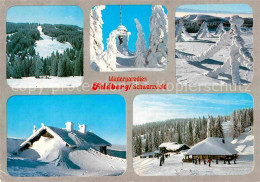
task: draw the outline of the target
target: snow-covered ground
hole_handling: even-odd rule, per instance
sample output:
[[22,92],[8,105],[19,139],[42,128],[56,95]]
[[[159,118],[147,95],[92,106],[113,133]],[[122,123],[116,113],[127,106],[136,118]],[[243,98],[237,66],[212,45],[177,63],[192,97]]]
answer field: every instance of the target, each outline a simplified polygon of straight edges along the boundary
[[41,36],[41,40],[37,40],[36,43],[35,51],[38,53],[39,53],[40,57],[42,57],[47,58],[45,57],[51,56],[52,52],[54,52],[59,51],[57,52],[62,53],[67,49],[71,49],[73,48],[71,44],[67,42],[63,43],[60,42],[55,39],[57,38],[53,38],[49,36],[44,34],[42,31],[42,27],[40,26],[37,27],[37,28],[39,31]]
[[15,88],[66,88],[77,87],[81,85],[83,78],[82,76],[68,77],[62,77],[51,76],[46,79],[45,77],[37,79],[38,78],[32,77],[25,77],[21,79],[7,79],[7,82],[10,87]]
[[[253,160],[254,148],[253,143],[254,137],[249,127],[245,132],[241,134],[238,138],[232,141],[233,145],[234,144],[239,156],[235,165],[232,160],[231,165],[225,164],[221,161],[217,165],[214,160],[210,168],[208,165],[204,165],[203,163],[196,165],[192,163],[183,163],[182,160],[184,157],[184,153],[176,154],[171,154],[170,157],[165,159],[165,163],[163,166],[159,166],[159,159],[155,158],[146,158],[142,159],[138,156],[133,159],[134,170],[138,175],[145,176],[188,176],[217,175],[241,175],[250,173],[253,169]],[[222,124],[228,127],[228,122]],[[224,133],[229,133],[225,130],[224,128]]]
[[157,67],[153,68],[145,67],[136,67],[135,62],[135,56],[133,55],[126,56],[119,53],[117,55],[116,70],[114,71],[121,72],[128,72],[145,71],[161,71],[165,69],[167,67]]
[[11,154],[15,149],[17,145],[24,140],[18,139],[8,138],[8,152],[7,165],[8,173],[13,176],[25,177],[34,176],[115,176],[120,175],[124,173],[126,169],[126,160],[121,158],[105,155],[91,148],[85,148],[71,149],[63,146],[65,145],[58,140],[52,139],[45,137],[41,137],[32,147],[16,155]]
[[[213,69],[215,69],[223,64],[223,63],[229,56],[229,46],[225,46],[212,57],[201,62],[200,63],[196,62],[188,62],[184,59],[176,58],[176,77],[179,84],[186,85],[191,85],[195,86],[202,85],[225,85],[231,83],[231,78],[230,73],[222,74],[216,79],[203,75]],[[200,38],[197,40],[181,42],[176,42],[176,50],[177,50],[185,54],[192,55],[198,55],[208,49],[211,45],[215,44],[218,40],[218,36],[215,36],[211,38]],[[241,81],[242,84],[249,84],[252,80],[253,75],[253,71],[249,70],[244,67],[240,67],[240,71]],[[245,41],[246,45],[245,46],[252,54],[253,48],[253,33],[250,31],[246,33],[242,33],[242,37]],[[190,34],[194,37],[196,34]],[[210,33],[213,35],[213,32]]]

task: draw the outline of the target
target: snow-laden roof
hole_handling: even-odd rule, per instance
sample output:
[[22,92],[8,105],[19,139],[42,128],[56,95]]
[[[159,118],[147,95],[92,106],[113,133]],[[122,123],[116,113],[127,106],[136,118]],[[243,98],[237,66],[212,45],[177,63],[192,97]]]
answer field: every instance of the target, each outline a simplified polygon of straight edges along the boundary
[[74,132],[69,132],[65,129],[58,128],[54,127],[47,127],[49,128],[57,134],[67,143],[72,146],[76,146],[80,143],[82,143],[81,139],[82,140],[90,145],[101,146],[111,146],[111,144],[105,140],[96,135],[92,132],[87,131],[86,133],[82,133],[76,130],[72,131]]
[[223,138],[210,137],[200,142],[187,151],[186,155],[233,155],[238,153],[235,149],[233,144],[225,140],[224,144],[223,142]]
[[69,131],[68,130],[50,126],[43,126],[34,133],[15,150],[16,151],[17,151],[24,147],[24,146],[28,144],[31,145],[32,143],[35,139],[36,138],[40,136],[46,131],[48,132],[55,137],[56,136],[60,137],[61,139],[71,147],[82,146],[90,146],[94,147],[107,146],[111,146],[111,144],[110,143],[91,132],[82,133],[76,130],[72,131],[73,132]]
[[159,145],[159,148],[165,147],[167,151],[168,150],[175,151],[179,149],[185,145],[188,147],[186,144],[179,144],[176,142],[168,142],[166,143],[161,143],[163,144]]

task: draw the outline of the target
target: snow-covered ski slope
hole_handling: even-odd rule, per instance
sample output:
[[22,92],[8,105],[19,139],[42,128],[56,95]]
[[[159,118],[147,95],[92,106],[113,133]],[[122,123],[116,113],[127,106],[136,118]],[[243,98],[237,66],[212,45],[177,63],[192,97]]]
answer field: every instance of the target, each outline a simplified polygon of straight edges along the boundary
[[[217,79],[209,77],[205,75],[208,71],[215,69],[223,64],[223,63],[229,56],[229,50],[230,46],[225,46],[212,57],[201,62],[189,62],[185,59],[181,59],[177,57],[175,58],[176,62],[176,77],[179,84],[186,85],[194,86],[217,85],[227,85],[231,84],[231,77],[230,73],[221,74]],[[189,55],[198,55],[205,51],[211,46],[217,42],[219,37],[214,35],[212,38],[198,38],[198,40],[182,42],[176,42],[176,49],[182,53]],[[253,78],[253,71],[249,70],[244,67],[240,67],[241,84],[250,84]],[[242,33],[242,37],[245,41],[245,46],[252,55],[253,49],[253,33],[250,31]],[[193,37],[197,34],[191,34]],[[213,32],[210,33],[213,35]]]
[[71,49],[73,48],[71,44],[67,42],[63,43],[59,42],[56,38],[53,38],[49,36],[44,34],[42,31],[42,27],[40,26],[38,26],[37,29],[39,30],[41,38],[41,40],[37,40],[36,43],[35,51],[38,53],[39,53],[40,57],[47,58],[45,57],[51,56],[52,52],[57,52],[62,53],[67,49]]
[[[242,175],[250,173],[253,169],[253,161],[254,147],[253,145],[254,137],[250,128],[246,128],[248,129],[243,133],[236,139],[230,142],[234,144],[239,156],[235,165],[232,160],[230,165],[222,163],[224,162],[220,160],[218,165],[214,160],[210,168],[208,165],[204,165],[203,163],[196,165],[192,163],[183,163],[182,160],[184,156],[184,153],[177,154],[173,154],[168,158],[165,159],[165,163],[163,166],[159,166],[159,159],[155,158],[148,158],[142,159],[138,156],[133,159],[133,163],[135,172],[139,175],[144,176],[194,176],[215,175]],[[228,127],[228,122],[222,124]],[[230,133],[230,131],[225,131],[224,126],[224,133]]]
[[34,176],[115,176],[123,174],[126,168],[126,160],[121,158],[114,157],[107,155],[105,155],[97,151],[90,147],[79,147],[76,149],[72,149],[65,146],[64,143],[57,139],[53,138],[53,139],[46,137],[41,137],[38,141],[34,143],[32,147],[28,149],[23,151],[17,155],[13,155],[12,153],[15,149],[16,145],[22,142],[22,140],[8,138],[8,154],[7,163],[8,173],[13,176],[25,177]]

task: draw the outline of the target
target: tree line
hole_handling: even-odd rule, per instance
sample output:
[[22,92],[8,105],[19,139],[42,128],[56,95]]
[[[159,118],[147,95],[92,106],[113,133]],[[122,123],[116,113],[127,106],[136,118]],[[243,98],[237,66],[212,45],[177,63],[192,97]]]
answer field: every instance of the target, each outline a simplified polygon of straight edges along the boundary
[[[220,23],[223,23],[224,28],[227,30],[231,29],[230,28],[230,25],[229,20],[223,20],[219,18],[213,18],[208,21],[207,22],[208,29],[211,31],[216,31],[216,30]],[[201,26],[204,21],[204,20],[191,21],[184,19],[183,18],[184,27],[185,27],[187,32],[190,33],[197,33],[199,30]],[[244,25],[243,23],[242,27],[247,28],[252,28],[253,26],[253,19],[251,18],[244,18]],[[180,20],[176,20],[175,23],[176,26]]]
[[[44,76],[56,76],[60,77],[75,76],[83,76],[83,34],[82,29],[76,26],[66,25],[50,25],[51,29],[56,29],[51,32],[53,32],[52,37],[57,39],[58,41],[63,42],[65,41],[70,43],[73,47],[73,49],[68,49],[64,51],[64,53],[53,52],[50,57],[44,58],[39,56],[34,49],[36,40],[40,40],[40,33],[37,28],[40,24],[32,23],[12,23],[8,22],[7,25],[7,59],[6,57],[7,72],[6,74],[7,78],[16,78],[18,79],[24,77],[34,76],[37,78]],[[42,26],[44,26],[45,31],[47,31],[46,24]],[[59,34],[54,32],[60,32]]]
[[230,115],[226,116],[219,116],[215,117],[211,116],[188,119],[172,119],[165,121],[154,122],[140,125],[133,126],[133,152],[135,156],[137,156],[145,152],[150,152],[154,151],[158,149],[160,144],[166,142],[177,142],[181,144],[184,143],[191,146],[209,137],[215,137],[224,138],[224,132],[222,127],[222,123],[225,122],[230,121],[230,127],[233,139],[237,137],[248,127],[253,125],[253,109],[249,108],[242,109],[236,110]]

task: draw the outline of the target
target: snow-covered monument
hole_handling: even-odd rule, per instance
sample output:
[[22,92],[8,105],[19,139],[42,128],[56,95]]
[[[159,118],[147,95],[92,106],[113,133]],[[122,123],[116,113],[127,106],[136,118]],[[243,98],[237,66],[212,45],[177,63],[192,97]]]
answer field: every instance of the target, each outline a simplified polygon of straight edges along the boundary
[[228,158],[233,159],[237,157],[238,151],[236,151],[234,145],[223,138],[211,137],[210,137],[198,143],[189,149],[185,155],[185,159],[190,159],[190,156],[192,156],[192,158],[199,158],[203,160],[204,159],[223,159]]
[[[74,129],[74,123],[70,122],[65,123],[66,128],[60,128],[49,126],[45,126],[44,124],[37,130],[34,125],[33,134],[28,138],[13,151],[13,154],[17,155],[27,150],[29,150],[40,145],[44,145],[38,147],[43,148],[53,148],[61,146],[57,148],[66,148],[69,150],[73,150],[79,148],[87,150],[91,148],[104,154],[107,154],[107,147],[112,145],[110,143],[90,131],[87,131],[87,127],[85,124],[79,125],[79,129],[77,130]],[[34,150],[37,151],[37,149]]]
[[128,44],[129,36],[132,34],[126,30],[128,29],[123,25],[122,21],[123,23],[122,14],[122,6],[120,6],[120,24],[117,29],[117,48],[120,53],[127,56],[128,55],[129,55]]

